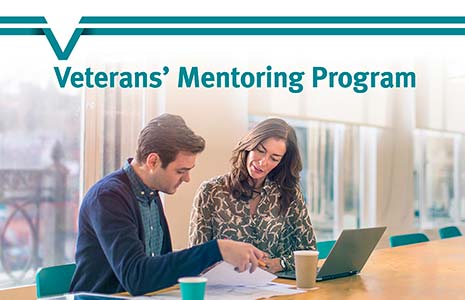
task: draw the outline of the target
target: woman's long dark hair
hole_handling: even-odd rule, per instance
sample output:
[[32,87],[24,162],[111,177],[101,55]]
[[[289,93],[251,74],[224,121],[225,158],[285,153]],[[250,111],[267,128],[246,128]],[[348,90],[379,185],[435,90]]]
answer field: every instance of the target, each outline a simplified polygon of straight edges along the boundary
[[253,186],[249,183],[250,176],[247,170],[247,157],[250,151],[254,150],[259,144],[264,142],[267,138],[272,138],[284,140],[286,145],[286,152],[279,163],[266,177],[278,185],[281,193],[280,202],[280,213],[284,214],[292,201],[299,183],[300,176],[299,174],[302,169],[302,164],[297,142],[297,138],[294,129],[283,120],[278,118],[269,118],[259,123],[244,136],[239,142],[233,152],[231,160],[231,172],[226,178],[226,183],[234,198],[244,201],[249,201],[253,196]]

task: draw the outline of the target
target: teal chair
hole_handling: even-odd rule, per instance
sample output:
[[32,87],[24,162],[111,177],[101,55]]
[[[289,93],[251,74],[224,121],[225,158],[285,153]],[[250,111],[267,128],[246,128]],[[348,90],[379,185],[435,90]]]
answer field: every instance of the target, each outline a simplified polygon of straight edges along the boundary
[[455,237],[462,236],[462,235],[459,229],[455,226],[447,226],[449,227],[440,228],[439,231],[440,238],[443,239]]
[[425,242],[429,241],[429,239],[425,234],[421,233],[411,233],[413,234],[408,234],[400,235],[390,236],[389,241],[390,239],[390,246],[393,247],[418,243]]
[[69,264],[47,267],[42,268],[37,271],[36,276],[36,284],[37,298],[39,298],[63,294],[68,293],[73,275],[76,268],[76,264],[72,263],[74,264]]
[[317,249],[319,252],[319,254],[318,258],[321,259],[326,259],[329,254],[331,250],[336,242],[335,240],[331,240],[327,241],[317,242]]

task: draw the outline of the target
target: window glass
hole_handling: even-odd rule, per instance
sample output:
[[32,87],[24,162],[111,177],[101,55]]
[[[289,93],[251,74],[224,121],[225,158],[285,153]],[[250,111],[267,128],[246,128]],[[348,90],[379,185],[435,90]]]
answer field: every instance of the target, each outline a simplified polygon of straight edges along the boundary
[[2,84],[0,90],[0,254],[0,288],[33,283],[35,278],[35,272],[39,267],[66,263],[74,260],[74,252],[76,232],[76,219],[79,202],[80,154],[80,95],[66,94],[56,89],[25,82],[14,87],[10,87],[7,82]]
[[342,166],[343,164],[343,183],[344,215],[343,228],[359,228],[360,226],[360,187],[361,174],[360,163],[360,128],[355,126],[344,126],[344,140],[342,150],[344,152]]
[[[461,149],[462,138],[460,134],[443,133],[439,132],[424,130],[415,130],[414,146],[415,148],[414,154],[415,164],[414,176],[415,184],[415,214],[416,224],[421,227],[427,227],[440,226],[454,222],[458,216],[455,212],[458,211],[457,207],[463,207],[460,200],[460,179],[463,183],[464,174],[460,167],[463,156]],[[462,211],[460,215],[463,216]]]
[[[296,131],[303,163],[303,169],[301,173],[301,186],[318,240],[322,241],[336,238],[340,228],[356,228],[360,227],[360,182],[363,178],[360,165],[361,154],[360,149],[360,127],[327,122],[303,120],[284,118]],[[249,116],[249,128],[266,118],[257,116]],[[335,198],[339,192],[339,198]]]

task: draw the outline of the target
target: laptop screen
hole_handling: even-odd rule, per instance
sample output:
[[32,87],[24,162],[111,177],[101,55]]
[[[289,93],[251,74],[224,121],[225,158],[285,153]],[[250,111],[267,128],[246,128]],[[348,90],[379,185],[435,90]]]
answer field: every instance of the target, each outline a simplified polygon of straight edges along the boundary
[[[352,229],[343,230],[328,256],[318,272],[317,276],[317,280],[324,280],[353,275],[360,272],[386,229],[386,227],[376,227],[372,228]],[[278,277],[290,279],[295,279],[295,271],[290,271],[288,272],[281,272],[276,274]]]

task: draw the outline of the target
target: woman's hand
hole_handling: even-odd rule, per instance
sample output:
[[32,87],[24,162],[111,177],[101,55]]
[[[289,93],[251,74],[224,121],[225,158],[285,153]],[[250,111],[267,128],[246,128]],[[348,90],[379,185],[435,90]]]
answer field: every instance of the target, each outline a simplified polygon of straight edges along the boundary
[[261,268],[271,273],[275,273],[279,272],[283,270],[280,263],[280,258],[270,258],[266,257],[261,260],[267,265]]

